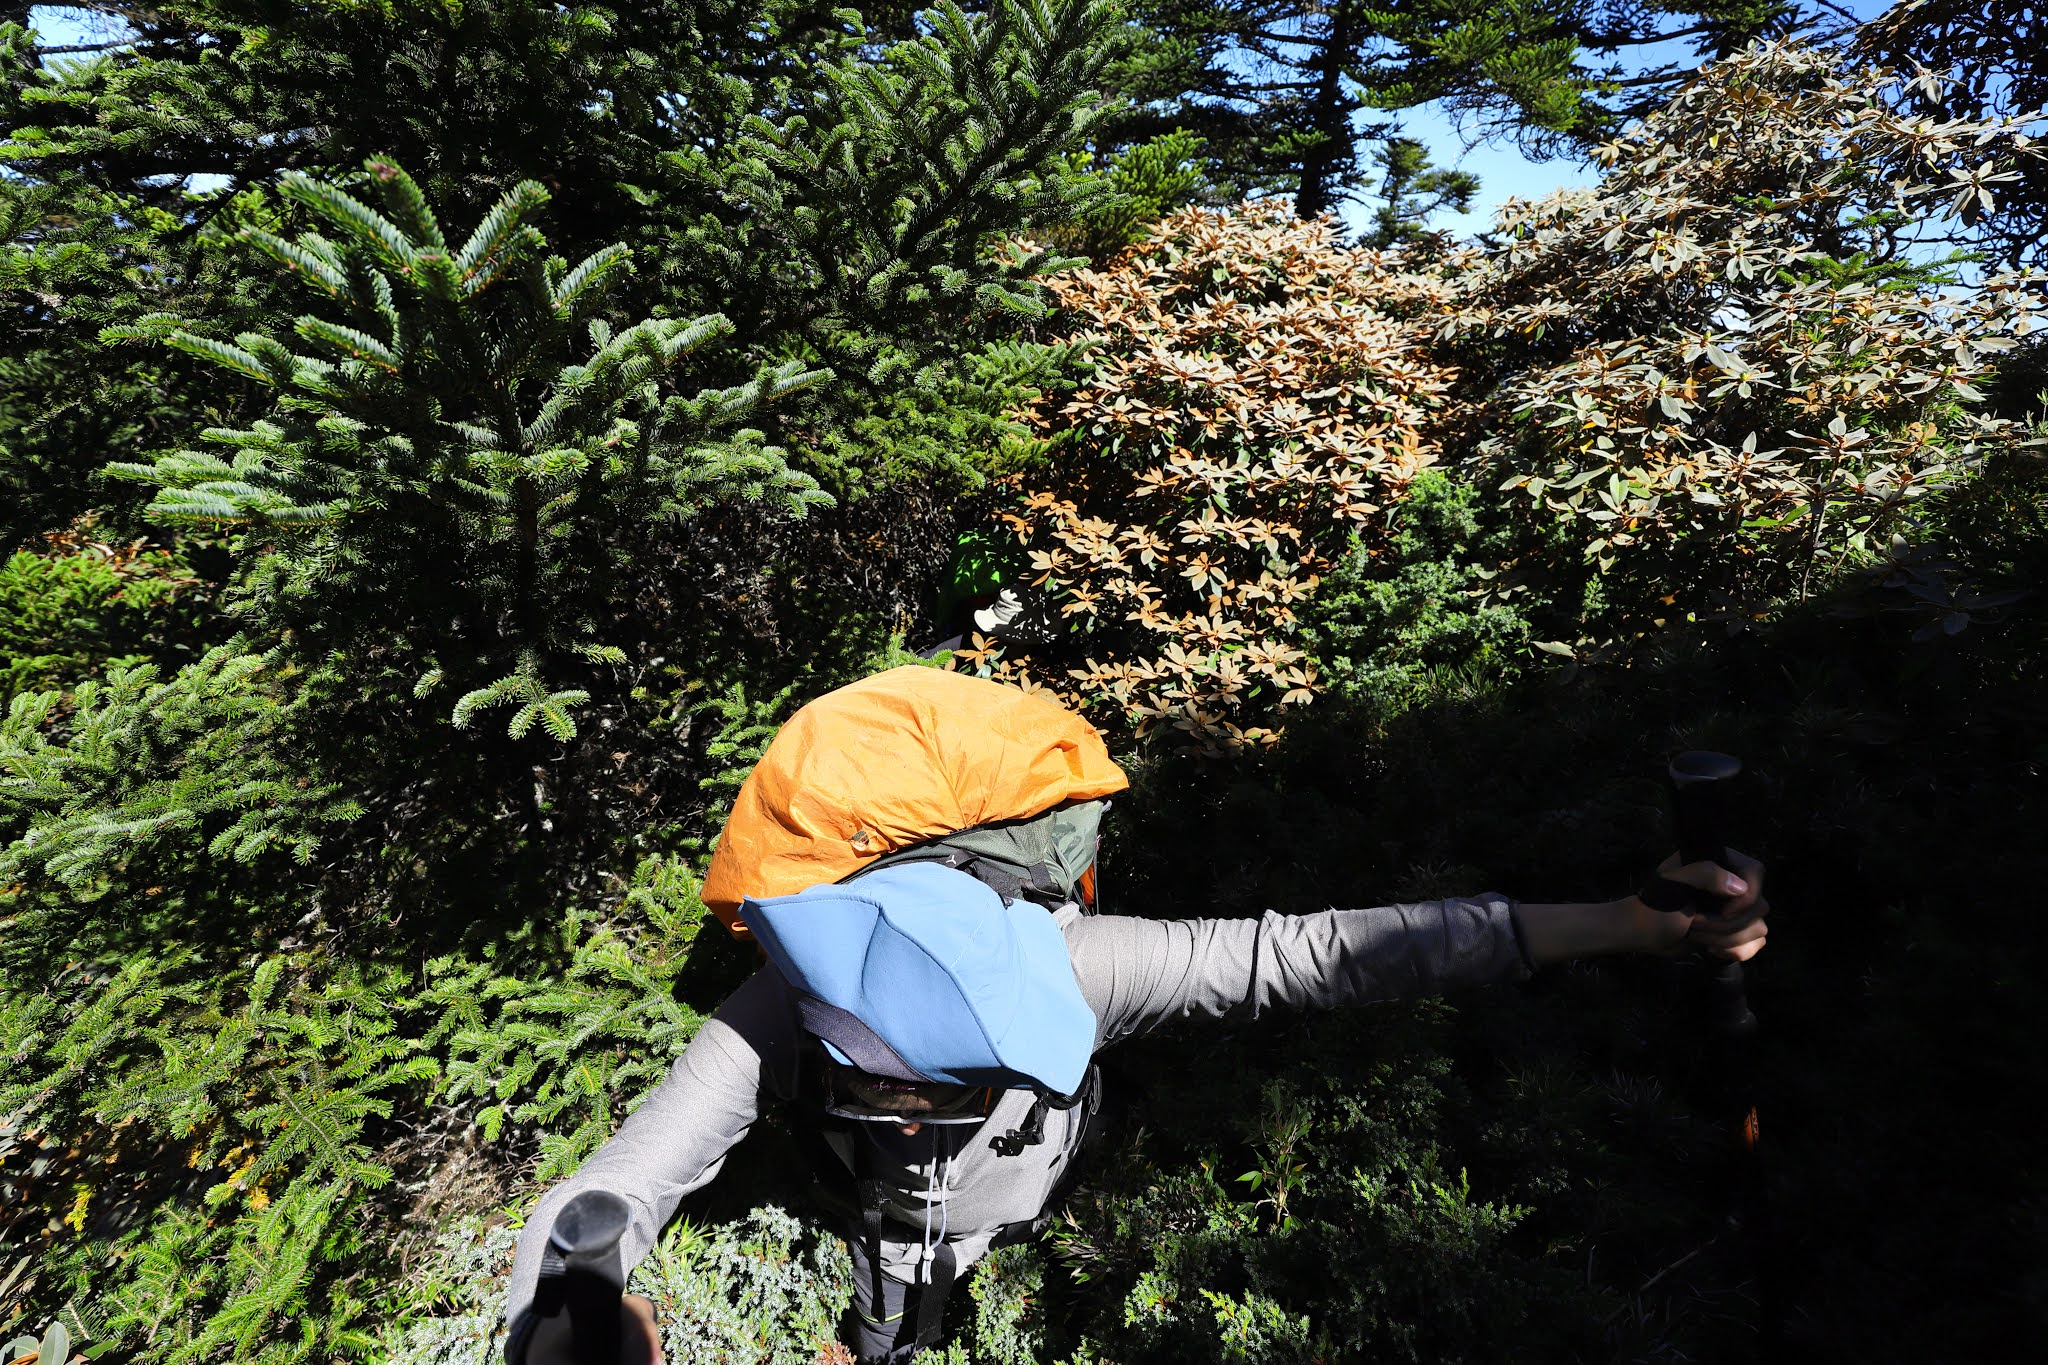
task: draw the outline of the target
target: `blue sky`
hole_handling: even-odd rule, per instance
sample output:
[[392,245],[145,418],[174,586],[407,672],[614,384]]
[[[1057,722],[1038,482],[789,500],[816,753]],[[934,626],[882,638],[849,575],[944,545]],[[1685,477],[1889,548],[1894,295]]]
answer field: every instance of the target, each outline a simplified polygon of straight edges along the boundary
[[63,6],[32,6],[28,21],[37,31],[45,43],[64,45],[104,41],[118,34],[131,32],[118,18],[83,9]]
[[[1510,141],[1500,140],[1466,147],[1467,139],[1439,105],[1430,104],[1402,113],[1403,132],[1425,144],[1436,164],[1469,170],[1480,178],[1480,191],[1467,214],[1440,214],[1430,225],[1463,236],[1488,228],[1496,208],[1510,198],[1536,199],[1557,189],[1591,185],[1597,178],[1585,163],[1566,158],[1537,162],[1522,155]],[[1665,62],[1687,63],[1692,60],[1683,42],[1643,48],[1639,60],[1643,67]],[[1889,0],[1837,0],[1841,8],[1866,21],[1889,8]],[[1347,205],[1344,217],[1353,226],[1363,222],[1369,210],[1359,205]]]

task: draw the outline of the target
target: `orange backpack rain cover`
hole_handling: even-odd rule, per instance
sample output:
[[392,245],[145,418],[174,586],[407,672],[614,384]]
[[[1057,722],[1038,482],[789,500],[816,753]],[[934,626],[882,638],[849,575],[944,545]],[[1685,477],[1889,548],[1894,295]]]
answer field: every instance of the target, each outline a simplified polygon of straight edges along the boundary
[[1101,798],[1129,785],[1094,726],[1050,697],[943,669],[912,665],[896,668],[835,690],[805,705],[783,726],[742,788],[717,845],[701,897],[737,937],[752,937],[738,914],[744,897],[777,897],[843,879],[886,853],[983,824],[1033,816],[1066,802]]

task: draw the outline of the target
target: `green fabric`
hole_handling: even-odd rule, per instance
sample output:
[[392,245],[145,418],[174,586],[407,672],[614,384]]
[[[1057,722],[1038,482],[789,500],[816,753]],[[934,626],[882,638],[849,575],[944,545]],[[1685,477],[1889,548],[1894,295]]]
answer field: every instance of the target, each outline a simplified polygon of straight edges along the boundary
[[865,871],[899,862],[929,860],[955,853],[994,863],[1011,872],[1025,885],[1046,892],[1056,892],[1060,899],[1075,899],[1078,881],[1095,861],[1100,825],[1107,803],[1100,799],[1064,805],[1031,817],[979,826],[885,856]]

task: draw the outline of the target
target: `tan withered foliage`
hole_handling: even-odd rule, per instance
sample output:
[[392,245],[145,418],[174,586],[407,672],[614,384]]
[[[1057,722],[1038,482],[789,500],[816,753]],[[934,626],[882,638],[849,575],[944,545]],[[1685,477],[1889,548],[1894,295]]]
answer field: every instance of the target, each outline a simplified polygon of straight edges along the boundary
[[978,636],[954,666],[1051,690],[1107,723],[1131,722],[1141,735],[1169,727],[1211,754],[1273,743],[1281,709],[1312,697],[1318,680],[1294,638],[1297,610],[1348,533],[1375,534],[1382,510],[1437,453],[1424,431],[1452,376],[1419,350],[1453,302],[1446,282],[1404,271],[1397,256],[1339,248],[1328,222],[1301,223],[1281,201],[1224,212],[1194,208],[1172,215],[1109,269],[1069,272],[1049,282],[1076,335],[1094,344],[1094,375],[1065,401],[1044,404],[1031,419],[1063,442],[1048,478],[1023,494],[1002,522],[1028,555],[1030,613],[1022,631],[1000,643]]
[[1477,398],[1454,417],[1467,470],[1569,526],[1568,540],[1606,581],[1609,620],[1588,619],[1583,644],[1642,633],[1688,615],[1742,623],[1802,594],[1832,570],[1897,533],[1918,496],[1967,472],[1987,444],[2012,438],[2004,425],[1966,410],[1991,359],[2029,326],[2039,283],[2009,273],[1945,288],[1912,271],[1907,240],[1926,240],[1989,208],[2018,165],[2040,156],[2015,121],[1939,120],[1899,113],[1901,78],[1796,45],[1758,46],[1705,70],[1667,108],[1598,154],[1608,169],[1598,187],[1505,206],[1496,227],[1507,240],[1459,280],[1463,302],[1442,332],[1447,350],[1465,361]]

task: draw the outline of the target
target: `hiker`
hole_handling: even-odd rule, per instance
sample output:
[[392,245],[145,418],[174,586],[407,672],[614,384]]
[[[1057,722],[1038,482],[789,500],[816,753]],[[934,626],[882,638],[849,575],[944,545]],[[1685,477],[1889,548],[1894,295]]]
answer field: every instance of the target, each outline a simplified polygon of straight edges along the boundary
[[[582,1190],[606,1190],[626,1200],[631,1219],[621,1250],[628,1268],[646,1254],[685,1196],[709,1182],[768,1101],[790,1103],[822,1136],[821,1177],[840,1186],[855,1289],[841,1335],[860,1362],[904,1362],[940,1337],[944,1302],[957,1277],[990,1249],[1035,1235],[1063,1191],[1100,1104],[1096,1051],[1168,1023],[1421,997],[1524,976],[1545,963],[1611,952],[1671,953],[1689,945],[1735,961],[1753,957],[1765,940],[1762,866],[1730,849],[1725,867],[1666,859],[1662,875],[1728,901],[1716,917],[1655,910],[1636,895],[1610,903],[1529,905],[1493,893],[1408,905],[1243,919],[1168,919],[1085,914],[1078,898],[1051,909],[972,874],[973,857],[884,859],[774,895],[746,895],[736,914],[768,960],[708,1018],[664,1080],[584,1167],[541,1199],[520,1238],[508,1305],[510,1365],[554,1365],[571,1360],[566,1313],[540,1318],[531,1309],[548,1231],[562,1205]],[[651,1304],[628,1295],[626,1360],[661,1360]],[[914,733],[933,734],[933,717],[893,693],[879,700]],[[815,839],[815,809],[805,815],[762,837]],[[792,724],[793,752],[818,760],[817,731]],[[1091,782],[1088,765],[1054,743],[1071,781]],[[855,812],[854,830],[888,843],[869,814]],[[798,880],[821,866],[796,859],[785,875]],[[773,745],[757,774],[777,768]],[[766,843],[748,856],[775,861]]]

